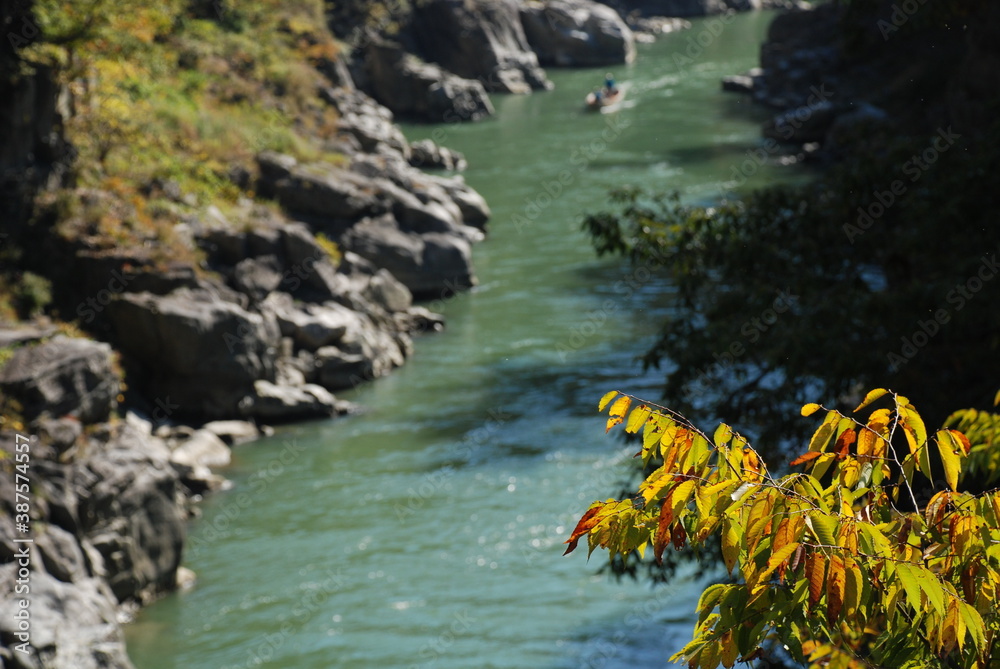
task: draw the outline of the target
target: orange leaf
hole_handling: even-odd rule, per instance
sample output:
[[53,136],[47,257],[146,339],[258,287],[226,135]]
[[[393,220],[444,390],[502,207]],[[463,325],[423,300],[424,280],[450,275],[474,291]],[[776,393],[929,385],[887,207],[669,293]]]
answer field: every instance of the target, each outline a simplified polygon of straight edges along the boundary
[[811,461],[821,456],[823,454],[818,451],[810,451],[799,456],[790,462],[790,466],[794,466],[806,463]]
[[830,559],[829,574],[827,581],[827,620],[832,626],[839,616],[844,603],[845,587],[846,576],[844,562],[839,556],[832,556]]
[[654,540],[654,555],[658,563],[662,563],[662,554],[669,540],[668,535],[670,526],[673,520],[672,507],[672,503],[673,491],[670,491],[663,500],[659,517],[658,528]]
[[565,543],[570,544],[563,555],[567,555],[576,549],[580,537],[588,533],[597,523],[596,515],[604,507],[604,503],[597,503],[587,510],[580,520],[569,538]]
[[856,441],[856,431],[852,428],[848,428],[838,437],[834,449],[842,459],[849,454],[850,448]]
[[687,538],[686,531],[680,523],[674,525],[671,532],[672,536],[672,539],[675,550],[679,550],[683,549]]
[[808,581],[809,587],[809,601],[810,607],[814,606],[822,597],[825,587],[826,558],[821,552],[811,552],[806,558],[805,575]]

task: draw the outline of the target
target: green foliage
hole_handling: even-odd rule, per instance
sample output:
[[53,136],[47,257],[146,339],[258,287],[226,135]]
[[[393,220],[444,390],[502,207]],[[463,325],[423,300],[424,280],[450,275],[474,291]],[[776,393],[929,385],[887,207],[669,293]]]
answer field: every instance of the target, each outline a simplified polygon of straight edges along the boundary
[[[159,264],[178,262],[197,265],[197,255],[174,231],[175,224],[193,209],[214,203],[224,210],[256,195],[251,189],[256,154],[270,148],[310,161],[341,159],[321,148],[337,131],[337,112],[317,96],[339,47],[328,30],[322,0],[250,0],[168,0],[158,3],[94,1],[82,3],[37,0],[36,15],[42,38],[21,50],[25,62],[54,67],[69,94],[71,114],[64,122],[65,135],[75,149],[74,176],[78,189],[51,196],[39,205],[52,204],[63,237],[83,236],[94,249],[129,249],[135,256]],[[170,182],[171,203],[161,187]]]
[[332,240],[322,233],[315,234],[316,241],[324,251],[334,266],[338,266],[342,258],[342,255],[338,245]]
[[[707,587],[700,598],[694,638],[673,658],[687,660],[689,666],[710,669],[758,657],[766,644],[779,644],[798,662],[813,667],[953,667],[985,669],[999,656],[1000,606],[1000,491],[971,494],[962,488],[970,468],[970,440],[956,429],[944,428],[930,434],[909,398],[879,388],[867,394],[851,415],[869,411],[867,418],[857,418],[810,403],[801,408],[803,416],[823,415],[806,451],[789,464],[804,469],[781,477],[774,475],[748,441],[724,423],[710,437],[675,412],[612,391],[598,405],[608,411],[607,430],[624,423],[626,432],[642,436],[642,461],[661,456],[664,464],[642,481],[634,498],[593,503],[569,537],[567,554],[586,536],[590,553],[600,546],[623,558],[651,547],[658,559],[671,544],[676,548],[719,540],[726,568],[736,581]],[[939,482],[939,491],[922,503],[918,502],[923,478]],[[889,405],[870,410],[869,405],[887,400]],[[1000,437],[995,421],[989,439]]]
[[[996,125],[985,140],[960,138],[922,171],[912,158],[934,144],[933,135],[910,140],[893,139],[884,128],[865,137],[864,146],[810,185],[773,188],[749,193],[742,202],[725,201],[713,206],[686,205],[675,196],[650,195],[630,188],[613,193],[615,211],[589,216],[584,222],[598,252],[625,255],[636,265],[668,274],[676,287],[679,303],[644,359],[646,366],[666,365],[665,400],[694,419],[739,422],[775,441],[793,431],[786,418],[789,407],[819,395],[831,401],[855,395],[858,388],[882,385],[917,388],[920,406],[985,406],[992,397],[989,379],[1000,377],[1000,281],[996,271],[998,247],[990,212],[1000,204],[1000,194],[986,177],[1000,169],[1000,151],[971,149],[968,143],[993,147],[1000,135]],[[902,195],[892,195],[893,184],[906,190]]]
[[19,282],[14,287],[13,294],[18,310],[22,317],[30,318],[40,314],[52,302],[51,282],[47,279],[31,272],[23,272]]

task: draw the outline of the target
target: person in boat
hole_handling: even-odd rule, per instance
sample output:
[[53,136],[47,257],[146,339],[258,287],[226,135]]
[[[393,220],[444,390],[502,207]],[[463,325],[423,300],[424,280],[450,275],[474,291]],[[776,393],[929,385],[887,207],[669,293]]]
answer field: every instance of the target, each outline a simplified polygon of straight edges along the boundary
[[606,73],[604,88],[604,95],[610,97],[616,95],[618,91],[615,85],[615,81],[612,73]]

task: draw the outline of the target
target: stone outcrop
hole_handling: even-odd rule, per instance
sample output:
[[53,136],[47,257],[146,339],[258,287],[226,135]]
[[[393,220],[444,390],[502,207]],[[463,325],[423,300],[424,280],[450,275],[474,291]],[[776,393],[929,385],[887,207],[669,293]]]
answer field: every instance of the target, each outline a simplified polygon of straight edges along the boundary
[[[31,447],[35,490],[30,528],[34,544],[30,544],[31,643],[26,654],[12,649],[18,640],[15,616],[16,597],[0,598],[0,655],[6,668],[65,667],[131,669],[118,623],[119,610],[146,602],[174,586],[185,535],[185,512],[179,475],[170,463],[170,451],[164,442],[150,435],[149,423],[138,419],[107,425],[87,436],[75,457],[66,463],[47,458],[45,445],[36,441]],[[20,535],[13,523],[13,476],[0,477],[0,578],[0,586],[11,592],[21,564],[12,559],[25,545],[12,541]],[[14,435],[5,433],[5,443],[14,443]]]
[[421,61],[418,57],[403,50],[400,45],[382,40],[372,40],[363,53],[363,64],[368,90],[374,98],[397,114],[433,122],[478,121],[494,115],[494,110],[482,82],[476,79],[460,77],[435,64]]
[[58,336],[41,345],[21,347],[0,372],[0,388],[4,393],[18,398],[24,418],[34,422],[44,419],[57,419],[68,415],[78,422],[93,423],[107,420],[111,411],[116,407],[120,383],[112,368],[113,364],[112,349],[108,344],[62,336]]
[[[261,172],[263,189],[273,192],[284,207],[294,214],[309,220],[314,228],[330,235],[342,247],[387,270],[417,297],[434,297],[475,285],[470,244],[480,240],[489,209],[479,195],[467,187],[461,177],[435,177],[418,172],[397,155],[357,155],[347,167],[313,164],[299,164],[288,157],[263,156]],[[272,166],[276,163],[284,165],[280,170]]]
[[536,0],[527,0],[520,7],[521,21],[529,44],[536,54],[540,63],[546,66],[588,67],[629,63],[635,59],[635,41],[632,31],[612,8],[591,0],[553,0],[547,3]]
[[463,78],[479,80],[487,92],[528,93],[534,89],[552,88],[548,80],[528,42],[521,24],[516,0],[479,0],[473,3],[462,0],[430,0],[415,6],[410,29],[421,55]]

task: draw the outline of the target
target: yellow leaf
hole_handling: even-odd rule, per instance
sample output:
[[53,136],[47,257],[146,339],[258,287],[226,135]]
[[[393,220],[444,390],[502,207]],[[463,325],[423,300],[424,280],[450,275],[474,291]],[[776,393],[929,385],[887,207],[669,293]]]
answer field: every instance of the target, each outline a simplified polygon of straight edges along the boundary
[[867,406],[871,403],[885,395],[888,391],[882,388],[877,388],[868,392],[862,401],[854,410],[855,413]]
[[860,604],[863,590],[863,577],[857,563],[853,558],[848,558],[845,563],[846,575],[844,601],[844,611],[847,616],[852,616],[856,613],[857,609]]
[[946,430],[939,430],[936,435],[936,440],[947,482],[952,491],[957,491],[959,473],[961,468],[961,457],[959,453],[962,447],[955,443],[954,438],[950,432]]
[[606,432],[621,423],[631,404],[631,399],[627,396],[621,396],[613,403],[609,412],[609,417],[607,423]]
[[792,542],[773,552],[769,558],[765,569],[757,578],[758,584],[763,584],[779,566],[791,557],[800,544],[797,542]]
[[808,450],[823,452],[826,448],[835,431],[836,426],[841,416],[835,411],[830,411],[812,437],[809,444]]
[[814,403],[806,403],[801,409],[801,414],[804,418],[810,416],[817,411],[822,408],[820,404]]
[[737,530],[737,523],[727,518],[724,524],[722,540],[722,551],[725,564],[730,575],[734,568],[740,552],[741,546],[741,538]]
[[599,411],[603,411],[609,402],[616,397],[620,393],[617,391],[610,391],[604,395],[601,399],[599,403]]
[[730,669],[734,666],[739,655],[738,648],[732,630],[727,630],[720,639],[721,651],[721,662],[726,669]]
[[723,423],[718,426],[718,427],[714,435],[713,440],[716,446],[720,447],[729,441],[732,435],[732,430],[727,424]]
[[645,423],[651,412],[648,406],[643,404],[633,410],[628,419],[626,427],[626,432],[636,434]]

